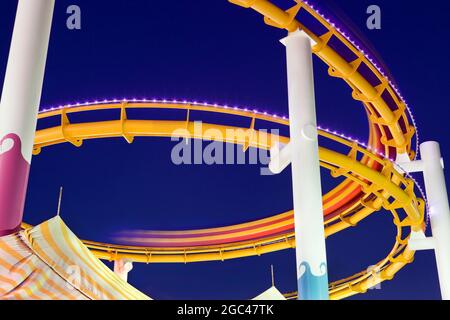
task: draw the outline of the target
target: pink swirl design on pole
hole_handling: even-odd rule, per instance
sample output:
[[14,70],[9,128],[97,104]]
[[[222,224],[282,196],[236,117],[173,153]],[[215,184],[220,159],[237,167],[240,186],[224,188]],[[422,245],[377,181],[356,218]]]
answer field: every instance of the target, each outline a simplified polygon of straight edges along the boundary
[[[22,221],[30,164],[24,158],[21,151],[21,147],[22,143],[20,137],[15,134],[11,133],[4,136],[0,141],[0,173],[0,236],[9,235],[19,230]],[[12,142],[12,147],[7,150],[3,150],[7,141]]]

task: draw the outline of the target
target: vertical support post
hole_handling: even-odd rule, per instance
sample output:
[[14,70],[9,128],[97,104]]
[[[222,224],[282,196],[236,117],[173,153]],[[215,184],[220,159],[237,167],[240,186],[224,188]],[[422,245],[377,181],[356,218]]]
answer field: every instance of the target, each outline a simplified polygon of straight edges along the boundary
[[429,141],[421,144],[420,148],[423,164],[425,185],[429,208],[430,220],[435,248],[435,254],[439,278],[442,300],[450,300],[450,211],[443,167],[441,161],[441,154],[438,142]]
[[22,219],[36,126],[38,109],[40,102],[46,60],[55,0],[19,0],[6,72],[0,105],[0,236],[11,234],[19,229]]
[[126,282],[127,282],[128,278],[128,273],[133,269],[133,265],[131,261],[120,259],[114,261],[114,273],[116,273],[120,278]]
[[295,31],[280,41],[286,46],[290,129],[290,135],[294,212],[296,243],[296,255],[298,286],[298,300],[325,300],[329,298],[323,211],[318,144],[318,137],[316,116],[311,40],[303,31]]

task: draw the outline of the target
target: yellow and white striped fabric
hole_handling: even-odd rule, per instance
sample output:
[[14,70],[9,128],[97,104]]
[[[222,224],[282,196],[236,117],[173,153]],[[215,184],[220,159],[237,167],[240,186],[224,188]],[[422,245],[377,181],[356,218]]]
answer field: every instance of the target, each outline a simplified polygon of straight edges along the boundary
[[55,217],[33,228],[11,235],[0,238],[0,299],[28,299],[101,300],[145,300],[151,299],[124,281],[92,254],[84,245],[70,230],[59,217]]
[[287,300],[275,286],[272,286],[272,287],[262,293],[256,297],[251,300]]

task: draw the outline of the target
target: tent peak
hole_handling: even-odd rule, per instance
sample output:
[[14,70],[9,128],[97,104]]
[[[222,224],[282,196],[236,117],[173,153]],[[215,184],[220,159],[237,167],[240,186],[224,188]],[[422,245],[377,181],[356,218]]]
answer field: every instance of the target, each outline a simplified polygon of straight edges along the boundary
[[57,212],[56,216],[60,217],[58,216],[60,216],[61,206],[62,196],[63,190],[63,186],[60,187],[59,197],[58,201]]

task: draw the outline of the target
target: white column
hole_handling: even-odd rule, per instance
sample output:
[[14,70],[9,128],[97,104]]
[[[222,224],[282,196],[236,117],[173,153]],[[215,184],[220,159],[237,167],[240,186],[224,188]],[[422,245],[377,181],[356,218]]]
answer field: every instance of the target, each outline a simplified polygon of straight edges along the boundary
[[440,148],[438,143],[430,141],[421,144],[420,148],[423,165],[425,185],[429,208],[431,227],[434,241],[436,259],[440,285],[442,298],[444,300],[450,300],[450,211],[443,167],[442,165]]
[[318,149],[318,138],[316,118],[311,39],[302,30],[290,34],[281,41],[286,47],[287,59],[288,89],[290,129],[290,143],[293,189],[294,215],[296,242],[296,256],[299,300],[325,300],[329,298],[323,211],[319,158]]
[[133,269],[133,265],[131,261],[120,259],[114,261],[114,273],[116,273],[120,278],[126,282],[127,282],[128,278],[128,273]]
[[38,109],[40,101],[54,5],[55,0],[19,0],[8,61],[0,105],[0,236],[15,232],[20,226],[22,219],[24,203],[36,126]]

